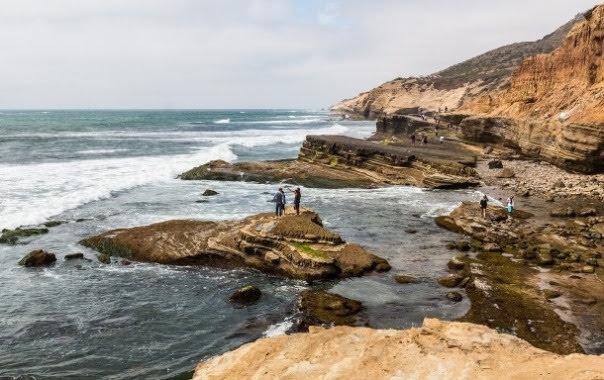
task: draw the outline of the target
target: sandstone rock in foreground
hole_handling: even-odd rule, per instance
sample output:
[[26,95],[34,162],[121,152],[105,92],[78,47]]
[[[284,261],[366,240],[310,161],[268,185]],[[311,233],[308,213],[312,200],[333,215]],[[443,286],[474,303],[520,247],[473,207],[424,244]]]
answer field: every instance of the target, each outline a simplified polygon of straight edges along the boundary
[[317,213],[304,209],[299,216],[293,214],[293,208],[287,208],[285,216],[277,220],[272,213],[258,214],[239,221],[223,222],[215,222],[184,220],[173,220],[135,228],[113,230],[82,240],[81,244],[105,254],[143,261],[172,264],[231,265],[251,267],[267,272],[308,280],[324,278],[359,276],[368,271],[381,269],[388,266],[387,261],[374,255],[357,245],[345,243],[340,236],[323,227]]
[[446,149],[439,145],[416,147],[388,146],[381,143],[342,136],[307,136],[296,161],[247,162],[231,164],[223,161],[214,161],[192,169],[180,175],[181,180],[239,180],[263,182],[276,181],[285,181],[311,187],[330,187],[368,185],[375,184],[382,185],[387,184],[410,185],[429,188],[464,188],[478,185],[478,176],[472,167],[475,163],[475,156],[457,149]]
[[201,363],[197,366],[193,379],[197,380],[228,379],[272,379],[280,378],[295,379],[386,379],[397,378],[420,379],[446,378],[453,379],[591,379],[604,377],[604,356],[590,356],[578,354],[562,356],[538,349],[526,342],[510,335],[499,333],[486,327],[467,323],[441,321],[434,319],[425,319],[422,327],[405,330],[380,330],[358,327],[310,328],[310,333],[262,339]]

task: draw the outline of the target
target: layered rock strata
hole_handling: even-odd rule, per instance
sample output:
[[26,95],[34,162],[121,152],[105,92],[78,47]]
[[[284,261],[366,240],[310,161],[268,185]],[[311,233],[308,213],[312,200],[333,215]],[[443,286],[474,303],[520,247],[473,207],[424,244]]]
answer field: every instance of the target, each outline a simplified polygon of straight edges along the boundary
[[223,161],[214,161],[182,173],[180,179],[283,181],[310,186],[321,186],[387,184],[400,184],[431,188],[462,188],[478,185],[478,179],[474,168],[476,157],[468,152],[457,148],[445,148],[436,144],[418,147],[387,145],[380,142],[362,140],[343,136],[308,136],[302,146],[297,161],[273,161],[254,163],[240,163],[230,164]]
[[548,379],[554,377],[562,379],[592,379],[604,377],[604,356],[590,356],[578,354],[562,356],[541,350],[516,337],[474,324],[425,319],[422,327],[403,330],[381,330],[359,327],[311,328],[309,333],[261,339],[199,364],[192,379],[274,379],[278,378],[297,379],[374,379],[397,378],[430,379],[434,378],[527,379]]
[[254,215],[241,221],[227,222],[214,222],[183,220],[173,220],[135,228],[113,230],[82,240],[81,244],[105,254],[136,260],[170,264],[233,265],[249,267],[294,278],[309,280],[325,278],[359,276],[370,270],[382,271],[390,269],[387,261],[374,255],[357,245],[344,242],[340,236],[323,227],[317,214],[306,209],[298,216],[293,214],[293,210],[288,207],[287,214],[278,220],[270,213]]

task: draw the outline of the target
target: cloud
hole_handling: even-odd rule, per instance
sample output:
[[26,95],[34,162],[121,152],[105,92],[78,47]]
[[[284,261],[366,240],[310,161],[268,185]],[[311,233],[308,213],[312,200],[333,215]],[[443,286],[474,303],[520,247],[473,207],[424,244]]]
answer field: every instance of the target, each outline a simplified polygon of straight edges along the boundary
[[163,108],[324,107],[397,76],[430,73],[505,43],[539,38],[597,2],[587,0],[523,1],[516,0],[500,3],[471,0],[452,2],[443,0],[407,1],[383,0],[368,2],[359,0],[337,1],[305,0],[170,0],[2,0],[0,4],[0,48],[3,58],[0,62],[0,108]]

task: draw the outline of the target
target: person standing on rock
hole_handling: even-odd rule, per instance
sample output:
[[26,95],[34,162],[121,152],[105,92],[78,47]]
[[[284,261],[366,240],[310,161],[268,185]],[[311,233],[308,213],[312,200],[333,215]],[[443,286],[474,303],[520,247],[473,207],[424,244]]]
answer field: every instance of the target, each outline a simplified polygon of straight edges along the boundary
[[512,214],[514,210],[514,198],[515,197],[511,196],[507,199],[507,210],[509,214]]
[[416,144],[416,138],[415,134],[412,134],[410,137],[411,143],[414,147]]
[[481,211],[481,214],[483,218],[486,218],[486,211],[488,202],[488,198],[487,195],[484,195],[482,199],[481,199],[479,203]]
[[294,208],[296,212],[296,215],[300,215],[300,209],[301,195],[301,191],[299,187],[293,191],[294,195]]
[[285,194],[282,188],[279,188],[278,192],[274,195],[274,199],[273,200],[276,204],[276,216],[277,218],[283,215],[283,214],[285,207],[286,201]]

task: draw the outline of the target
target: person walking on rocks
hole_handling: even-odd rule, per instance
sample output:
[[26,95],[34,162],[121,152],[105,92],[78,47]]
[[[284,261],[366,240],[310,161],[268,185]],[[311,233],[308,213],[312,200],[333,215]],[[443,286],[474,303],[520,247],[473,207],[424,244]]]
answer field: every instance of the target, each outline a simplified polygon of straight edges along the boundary
[[510,215],[513,213],[514,209],[514,198],[515,197],[511,196],[507,199],[507,210]]
[[488,198],[487,195],[484,195],[482,199],[481,199],[479,203],[481,211],[481,214],[483,218],[486,218],[486,211],[488,202]]
[[279,188],[278,192],[274,195],[273,201],[276,203],[276,216],[277,218],[283,215],[283,214],[285,207],[286,201],[285,194],[282,188]]

